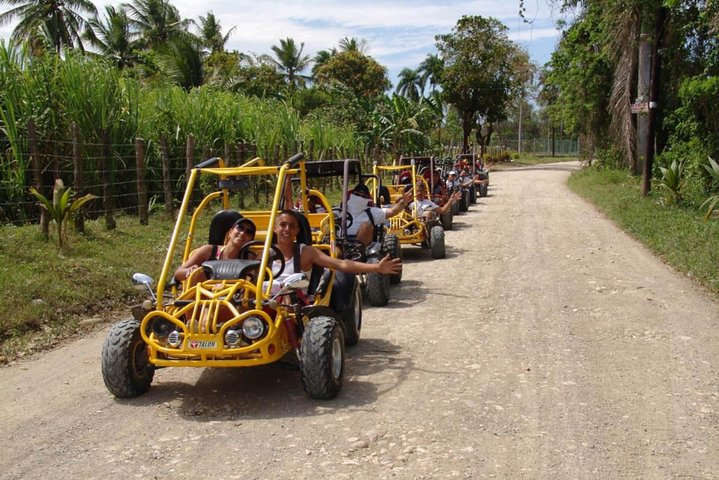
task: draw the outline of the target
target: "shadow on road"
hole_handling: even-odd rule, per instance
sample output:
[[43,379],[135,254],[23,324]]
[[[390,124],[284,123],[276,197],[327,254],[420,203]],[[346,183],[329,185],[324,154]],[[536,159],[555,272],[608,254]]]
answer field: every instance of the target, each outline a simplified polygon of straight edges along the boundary
[[[221,421],[226,422],[241,422],[247,420],[316,416],[349,408],[361,409],[376,403],[379,397],[398,387],[407,377],[413,368],[413,361],[407,356],[403,356],[400,348],[385,339],[369,338],[360,340],[359,344],[346,350],[345,376],[342,390],[337,398],[325,401],[309,399],[303,389],[298,360],[294,353],[290,353],[280,362],[269,365],[247,368],[204,368],[195,384],[175,381],[156,381],[145,395],[132,399],[115,399],[120,404],[136,407],[153,407],[162,409],[164,415],[176,413],[180,417],[186,420],[201,422]],[[364,381],[359,379],[379,373],[392,377],[395,381],[378,383]],[[189,371],[193,369],[177,369],[176,372]]]

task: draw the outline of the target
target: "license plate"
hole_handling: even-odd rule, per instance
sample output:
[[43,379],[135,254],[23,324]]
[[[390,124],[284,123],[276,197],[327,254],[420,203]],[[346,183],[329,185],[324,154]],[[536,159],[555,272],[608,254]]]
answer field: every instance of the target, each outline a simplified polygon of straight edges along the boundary
[[217,348],[217,342],[215,341],[198,341],[194,340],[189,342],[189,345],[190,349],[208,349],[213,350]]

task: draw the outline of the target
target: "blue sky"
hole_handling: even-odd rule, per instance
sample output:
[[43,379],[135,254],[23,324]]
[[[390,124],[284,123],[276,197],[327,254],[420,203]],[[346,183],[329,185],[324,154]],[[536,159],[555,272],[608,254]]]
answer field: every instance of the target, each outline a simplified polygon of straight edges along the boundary
[[[397,73],[404,67],[416,68],[428,53],[436,53],[434,36],[438,34],[449,33],[462,15],[478,15],[497,18],[509,28],[509,38],[527,49],[531,58],[541,66],[548,61],[559,36],[554,24],[563,17],[556,3],[549,0],[526,0],[526,15],[533,23],[523,23],[518,14],[519,0],[444,0],[431,2],[420,0],[385,1],[381,0],[334,1],[328,0],[212,0],[201,2],[194,0],[171,0],[184,18],[196,19],[212,10],[225,30],[237,26],[227,45],[228,49],[259,54],[271,53],[271,46],[279,44],[279,39],[290,37],[298,43],[305,42],[305,52],[313,56],[319,50],[335,47],[343,37],[354,37],[367,40],[366,52],[388,68],[391,80],[395,85]],[[0,28],[0,36],[7,37],[14,26],[10,25]],[[99,7],[109,4],[118,6],[120,2],[96,1]]]

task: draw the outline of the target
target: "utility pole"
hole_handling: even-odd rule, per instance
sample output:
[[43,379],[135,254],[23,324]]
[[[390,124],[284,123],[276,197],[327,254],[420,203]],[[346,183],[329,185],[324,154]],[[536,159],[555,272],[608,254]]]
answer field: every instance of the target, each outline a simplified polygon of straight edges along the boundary
[[661,69],[661,61],[659,53],[659,47],[667,12],[667,7],[660,7],[656,13],[652,44],[651,59],[651,67],[649,93],[649,109],[647,117],[647,134],[644,153],[644,161],[642,173],[642,195],[647,196],[651,188],[651,181],[655,148],[656,121],[658,102],[659,81]]
[[518,146],[517,151],[520,155],[522,152],[522,124],[523,102],[523,95],[524,94],[520,95],[519,104],[519,110],[518,133]]
[[652,47],[648,24],[646,18],[643,14],[641,21],[641,32],[639,42],[638,69],[637,82],[637,97],[632,109],[632,113],[637,113],[636,130],[636,157],[632,159],[631,170],[634,175],[638,175],[643,172],[648,136],[649,118],[648,120],[649,107],[649,96],[651,72],[651,51]]

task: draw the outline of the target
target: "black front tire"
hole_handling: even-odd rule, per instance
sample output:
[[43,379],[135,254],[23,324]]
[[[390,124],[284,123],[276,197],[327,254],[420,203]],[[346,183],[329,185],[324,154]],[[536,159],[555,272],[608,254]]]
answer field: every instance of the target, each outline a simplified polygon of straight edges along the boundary
[[468,191],[466,190],[462,190],[462,195],[458,203],[459,203],[459,208],[460,212],[467,212],[469,207],[468,202],[469,202],[469,198]]
[[477,190],[475,185],[472,185],[469,189],[469,203],[472,204],[476,204],[477,202]]
[[[385,306],[389,302],[390,294],[390,279],[389,275],[385,275],[378,273],[366,273],[366,292],[367,299],[372,306]],[[370,258],[366,263],[378,263],[380,259],[376,258]]]
[[117,323],[112,326],[103,345],[101,365],[103,380],[108,390],[118,398],[129,398],[138,396],[144,393],[149,389],[154,377],[155,367],[149,363],[147,347],[140,334],[140,322],[134,319],[129,319]]
[[432,227],[430,231],[430,245],[433,259],[440,259],[445,258],[446,253],[445,248],[445,237],[443,228],[438,225]]
[[352,291],[351,304],[344,310],[340,314],[344,327],[345,344],[351,346],[355,345],[359,342],[362,323],[362,294],[359,280],[355,278],[354,286]]
[[479,191],[480,197],[486,197],[488,192],[488,186],[485,182],[485,184],[481,184],[479,187]]
[[453,224],[453,213],[452,208],[449,208],[440,218],[443,228],[445,231],[450,230],[452,230]]
[[311,319],[304,331],[300,351],[300,368],[303,385],[308,396],[314,399],[331,399],[337,396],[341,389],[343,381],[345,356],[345,342],[342,329],[334,318],[322,316],[318,316]]
[[[384,246],[383,251],[389,254],[391,258],[397,258],[402,259],[402,253],[401,244],[397,235],[393,234],[389,234],[385,236],[384,242]],[[397,274],[393,274],[389,275],[391,284],[398,284],[401,282],[402,274],[402,270]]]

